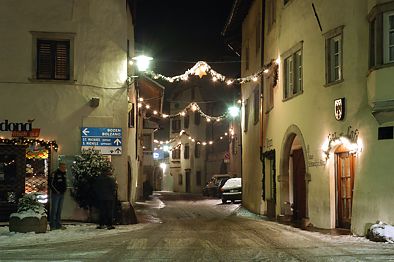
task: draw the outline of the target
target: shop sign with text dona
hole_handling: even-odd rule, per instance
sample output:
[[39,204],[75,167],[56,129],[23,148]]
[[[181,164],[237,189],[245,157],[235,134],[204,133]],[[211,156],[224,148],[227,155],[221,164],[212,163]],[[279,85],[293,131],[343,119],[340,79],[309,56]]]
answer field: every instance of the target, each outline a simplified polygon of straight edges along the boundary
[[113,128],[81,127],[81,150],[93,149],[98,151],[102,154],[107,155],[122,155],[122,128]]

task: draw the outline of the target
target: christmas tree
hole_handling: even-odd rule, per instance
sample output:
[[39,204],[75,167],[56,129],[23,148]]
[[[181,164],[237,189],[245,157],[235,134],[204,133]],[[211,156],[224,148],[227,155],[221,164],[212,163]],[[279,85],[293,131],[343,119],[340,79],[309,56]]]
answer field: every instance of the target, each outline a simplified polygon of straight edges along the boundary
[[91,149],[89,150],[84,150],[81,155],[76,156],[75,162],[72,166],[72,170],[73,178],[72,182],[73,186],[72,195],[81,208],[90,210],[95,204],[95,199],[93,187],[96,178],[101,175],[107,170],[112,168],[111,163],[107,158],[97,151]]

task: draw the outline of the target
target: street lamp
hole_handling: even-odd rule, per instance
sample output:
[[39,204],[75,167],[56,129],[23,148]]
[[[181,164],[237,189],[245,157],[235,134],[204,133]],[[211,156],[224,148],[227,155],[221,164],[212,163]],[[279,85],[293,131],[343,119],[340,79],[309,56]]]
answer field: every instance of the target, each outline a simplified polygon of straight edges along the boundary
[[239,114],[239,107],[235,106],[232,106],[228,108],[228,112],[230,115],[230,116],[234,118],[238,116]]
[[135,62],[136,60],[136,64],[139,71],[144,72],[148,69],[150,62],[153,58],[148,56],[142,55],[137,56],[132,58]]

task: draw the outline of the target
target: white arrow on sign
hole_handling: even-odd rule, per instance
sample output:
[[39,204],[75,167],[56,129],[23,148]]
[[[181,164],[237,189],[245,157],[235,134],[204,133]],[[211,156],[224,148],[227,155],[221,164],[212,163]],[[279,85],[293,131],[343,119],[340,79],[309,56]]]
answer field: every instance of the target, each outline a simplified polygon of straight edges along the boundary
[[84,128],[86,129],[82,130],[82,133],[86,136],[91,132],[87,130],[89,129],[88,128]]
[[121,140],[118,139],[118,138],[114,141],[115,142],[113,143],[117,145],[122,144]]

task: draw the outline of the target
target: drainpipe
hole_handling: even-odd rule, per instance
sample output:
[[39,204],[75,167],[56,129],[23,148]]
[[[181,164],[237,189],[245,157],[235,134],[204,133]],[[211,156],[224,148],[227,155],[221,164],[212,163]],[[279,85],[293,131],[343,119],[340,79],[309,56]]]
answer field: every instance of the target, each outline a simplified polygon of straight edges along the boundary
[[[263,154],[264,138],[263,134],[264,130],[264,100],[260,99],[262,104],[261,105],[261,115],[260,134],[260,160],[262,163],[262,196],[264,202],[265,200],[265,163]],[[262,0],[261,15],[261,42],[260,40],[261,46],[261,65],[264,65],[264,61],[265,55],[264,57],[265,45],[265,8],[266,0]],[[262,87],[261,91],[263,92],[264,84]],[[262,78],[262,82],[264,80],[263,79],[264,75]]]

